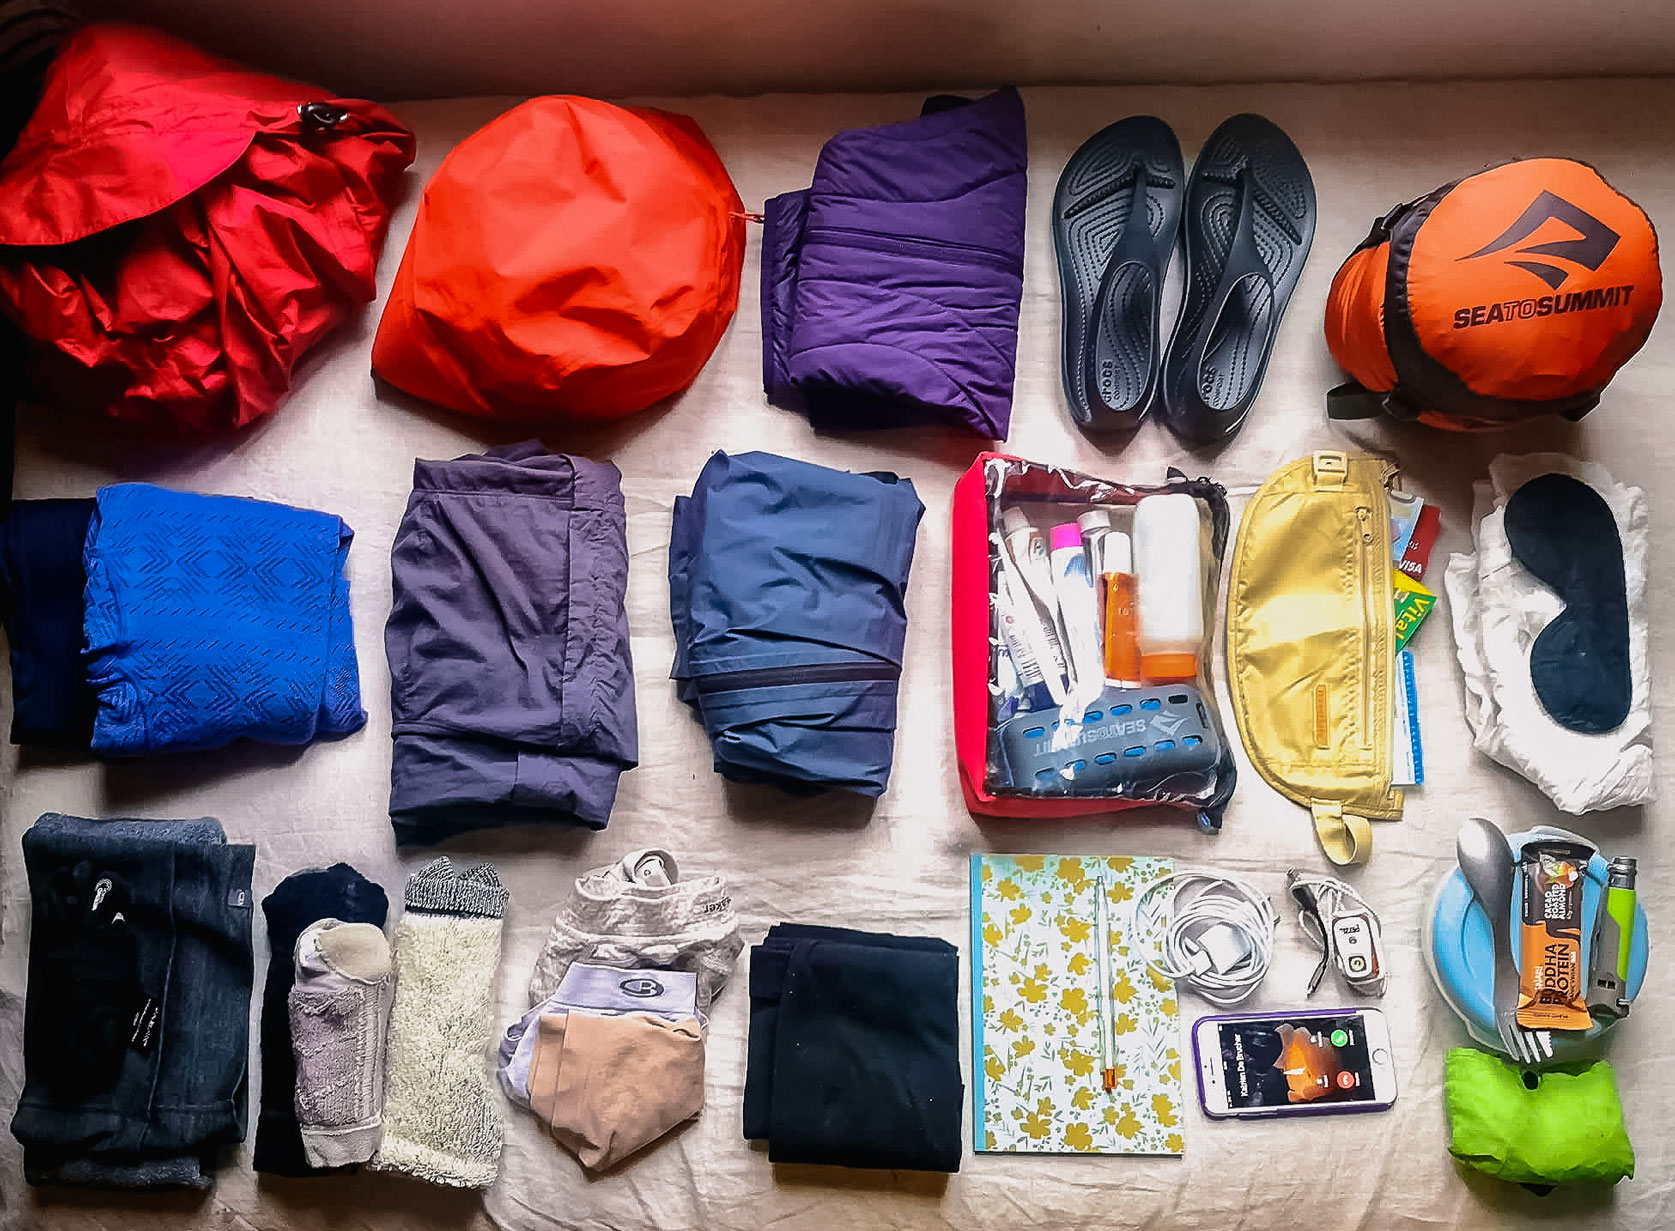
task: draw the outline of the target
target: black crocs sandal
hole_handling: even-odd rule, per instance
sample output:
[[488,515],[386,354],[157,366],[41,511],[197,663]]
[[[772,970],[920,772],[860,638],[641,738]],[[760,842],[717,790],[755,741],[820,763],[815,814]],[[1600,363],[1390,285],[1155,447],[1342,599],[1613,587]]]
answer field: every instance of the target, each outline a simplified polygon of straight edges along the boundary
[[1183,199],[1184,168],[1178,140],[1167,124],[1153,116],[1134,116],[1112,124],[1086,141],[1071,157],[1059,179],[1054,199],[1053,229],[1060,279],[1063,325],[1062,379],[1074,420],[1085,432],[1131,432],[1142,420],[1158,395],[1161,350],[1159,315],[1163,278],[1176,240]]
[[1186,192],[1185,239],[1187,282],[1181,316],[1163,362],[1162,392],[1165,421],[1175,436],[1195,444],[1227,439],[1241,428],[1259,391],[1283,313],[1306,260],[1315,228],[1316,206],[1312,177],[1297,147],[1275,124],[1258,115],[1242,114],[1227,119],[1208,138],[1194,166]]

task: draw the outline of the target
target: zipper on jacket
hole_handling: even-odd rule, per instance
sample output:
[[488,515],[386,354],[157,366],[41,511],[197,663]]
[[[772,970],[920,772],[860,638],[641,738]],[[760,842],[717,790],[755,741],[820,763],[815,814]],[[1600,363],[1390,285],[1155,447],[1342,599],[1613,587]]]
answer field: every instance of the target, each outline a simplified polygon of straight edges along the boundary
[[901,669],[894,664],[884,662],[867,663],[808,664],[796,666],[751,669],[694,678],[693,682],[700,695],[797,684],[817,684],[862,681],[890,681],[899,679]]
[[1372,579],[1372,554],[1379,540],[1373,533],[1370,525],[1372,510],[1364,505],[1356,508],[1361,540],[1359,554],[1361,602],[1366,645],[1363,657],[1363,668],[1361,684],[1361,742],[1364,747],[1372,749],[1374,743],[1373,704],[1373,683],[1376,677],[1376,663],[1373,656],[1383,647],[1374,645],[1372,631],[1376,625]]
[[981,246],[952,241],[872,232],[856,228],[822,225],[808,228],[806,234],[809,238],[826,236],[841,244],[875,251],[933,255],[940,259],[969,264],[980,264],[1015,273],[1020,272],[1020,262],[1007,254]]

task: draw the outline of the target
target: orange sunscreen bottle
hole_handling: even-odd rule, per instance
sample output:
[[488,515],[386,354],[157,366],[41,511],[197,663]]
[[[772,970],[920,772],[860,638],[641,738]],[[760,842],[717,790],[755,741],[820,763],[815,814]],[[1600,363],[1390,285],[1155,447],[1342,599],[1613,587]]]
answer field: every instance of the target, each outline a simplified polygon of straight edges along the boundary
[[1141,660],[1138,633],[1138,580],[1133,572],[1131,540],[1126,533],[1114,530],[1102,537],[1100,571],[1104,600],[1104,668],[1107,682],[1122,686],[1137,686],[1141,684]]

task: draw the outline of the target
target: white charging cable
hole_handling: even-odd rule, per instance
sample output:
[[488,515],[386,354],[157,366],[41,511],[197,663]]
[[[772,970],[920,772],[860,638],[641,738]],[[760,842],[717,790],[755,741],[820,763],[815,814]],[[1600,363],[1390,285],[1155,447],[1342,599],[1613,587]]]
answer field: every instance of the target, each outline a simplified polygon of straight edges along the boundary
[[1186,870],[1168,874],[1149,883],[1136,898],[1134,918],[1138,942],[1150,968],[1162,977],[1180,981],[1218,1007],[1232,1007],[1247,998],[1265,978],[1270,965],[1279,915],[1267,896],[1242,878],[1204,871]]

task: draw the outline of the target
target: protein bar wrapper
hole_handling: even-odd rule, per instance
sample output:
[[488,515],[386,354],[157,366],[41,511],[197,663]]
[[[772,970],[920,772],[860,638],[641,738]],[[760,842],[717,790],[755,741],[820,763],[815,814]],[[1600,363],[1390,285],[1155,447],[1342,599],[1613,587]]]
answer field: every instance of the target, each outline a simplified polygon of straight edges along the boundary
[[1525,844],[1518,859],[1522,879],[1520,996],[1516,1022],[1526,1029],[1586,1030],[1593,1024],[1585,1003],[1585,976],[1582,951],[1583,886],[1592,849],[1572,842],[1540,842]]

